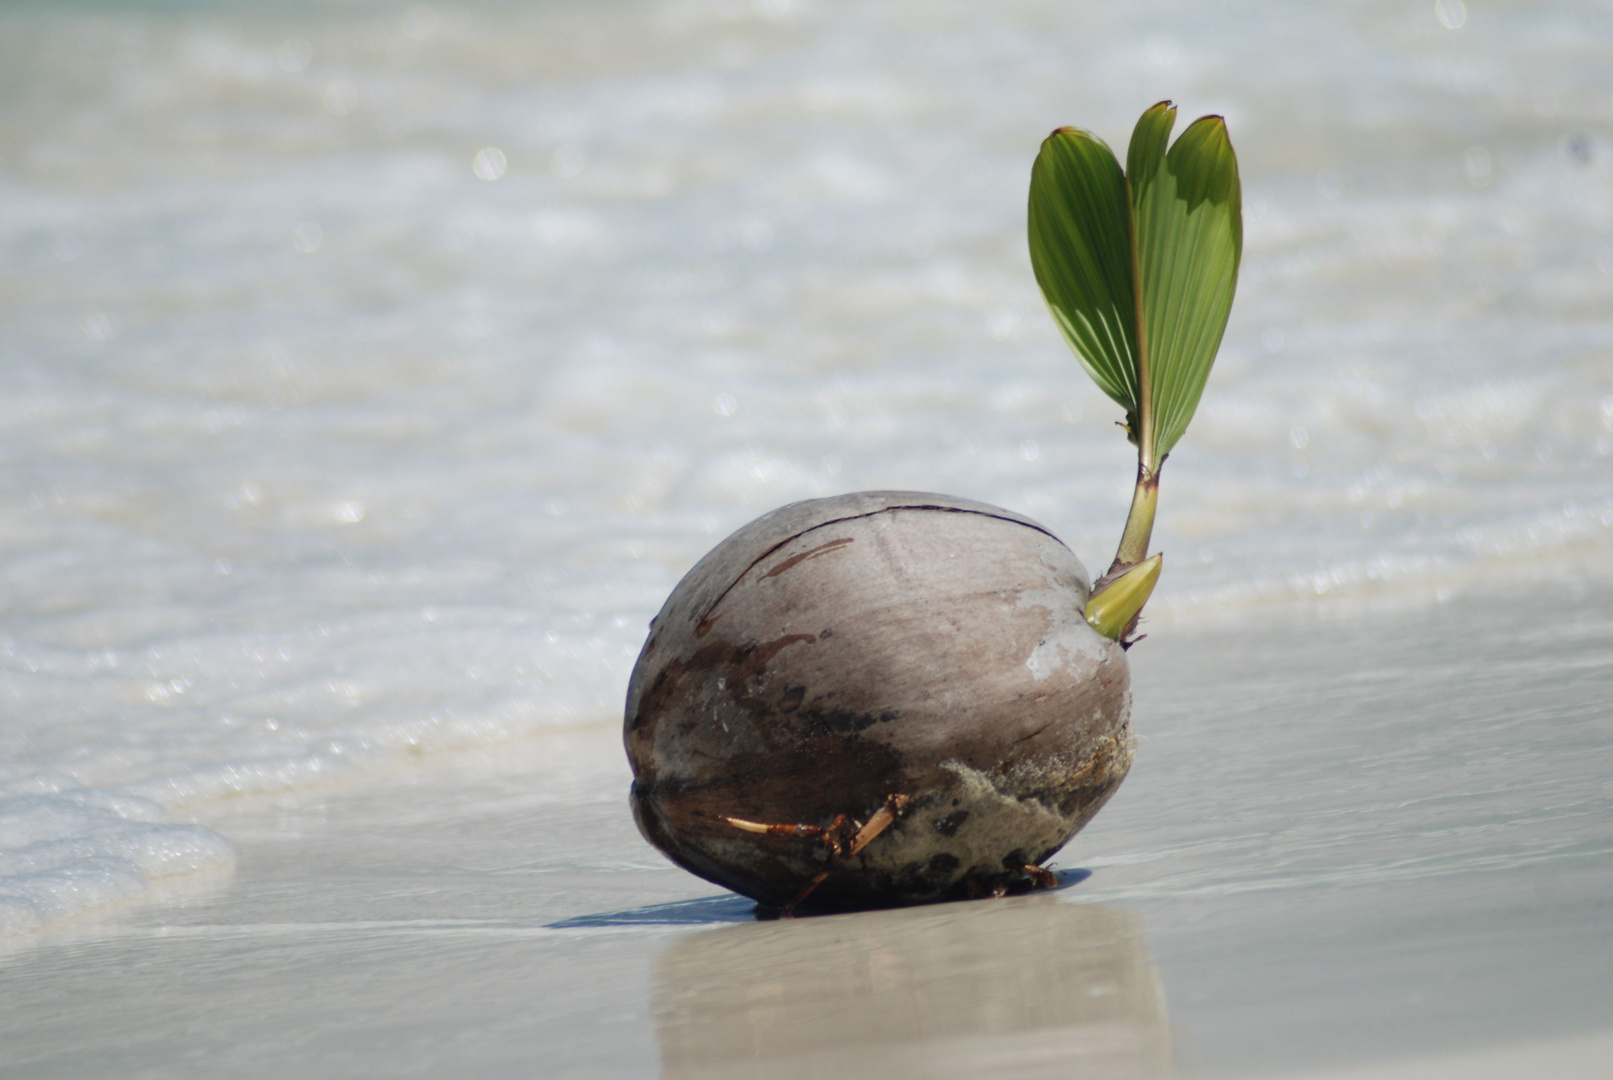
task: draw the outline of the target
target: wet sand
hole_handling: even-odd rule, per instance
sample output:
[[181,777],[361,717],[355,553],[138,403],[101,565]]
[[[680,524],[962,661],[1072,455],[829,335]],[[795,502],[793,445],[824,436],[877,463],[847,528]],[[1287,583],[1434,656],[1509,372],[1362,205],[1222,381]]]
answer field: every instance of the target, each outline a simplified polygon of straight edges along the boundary
[[1159,625],[1133,653],[1138,763],[1115,801],[1058,857],[1062,888],[1036,896],[783,922],[756,922],[750,904],[669,866],[637,837],[625,806],[626,773],[614,724],[602,723],[422,766],[356,787],[195,808],[195,817],[228,836],[240,855],[233,874],[172,884],[160,903],[68,924],[0,952],[0,1061],[8,1076],[347,1075],[981,1076],[1306,1075],[1379,1078],[1543,1074],[1600,1077],[1613,1065],[1613,788],[1613,590],[1559,585],[1434,603],[1294,613],[1208,625]]

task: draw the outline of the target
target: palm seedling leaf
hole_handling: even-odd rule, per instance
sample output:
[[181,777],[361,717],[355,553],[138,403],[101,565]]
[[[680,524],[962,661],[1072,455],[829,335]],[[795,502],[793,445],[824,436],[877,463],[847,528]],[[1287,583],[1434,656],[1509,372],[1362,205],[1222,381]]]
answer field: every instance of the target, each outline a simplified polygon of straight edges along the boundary
[[1106,144],[1086,131],[1062,127],[1045,140],[1033,167],[1028,216],[1028,238],[1034,272],[1054,319],[1072,350],[1099,387],[1133,416],[1138,411],[1140,388],[1136,326],[1136,300],[1126,183],[1118,162]]
[[1233,299],[1242,246],[1241,190],[1236,159],[1223,120],[1217,116],[1200,117],[1165,151],[1176,110],[1163,103],[1147,111],[1137,125],[1128,154],[1128,176],[1134,218],[1141,297],[1143,355],[1151,408],[1153,460],[1145,463],[1154,471],[1182,436],[1195,411],[1224,332]]
[[1134,130],[1124,175],[1108,146],[1088,132],[1064,127],[1045,139],[1033,169],[1029,205],[1029,245],[1036,278],[1067,342],[1101,389],[1126,409],[1128,427],[1149,473],[1154,475],[1191,420],[1224,332],[1234,292],[1242,245],[1241,192],[1236,159],[1221,117],[1200,117],[1167,149],[1176,110],[1165,101],[1145,111]]

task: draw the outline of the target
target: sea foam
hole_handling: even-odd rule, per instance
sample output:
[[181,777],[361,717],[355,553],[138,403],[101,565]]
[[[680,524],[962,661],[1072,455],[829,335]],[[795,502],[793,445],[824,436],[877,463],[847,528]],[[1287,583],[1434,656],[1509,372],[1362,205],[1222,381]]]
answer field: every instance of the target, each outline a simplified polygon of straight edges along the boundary
[[201,801],[343,781],[428,753],[615,717],[647,621],[681,574],[726,532],[785,501],[864,488],[939,489],[1038,517],[1099,570],[1119,535],[1135,467],[1114,407],[1086,382],[1047,318],[1029,270],[1022,219],[1030,159],[1050,128],[1077,122],[1122,149],[1138,112],[1167,95],[1192,114],[1223,111],[1244,165],[1247,242],[1238,302],[1197,420],[1165,469],[1156,546],[1168,556],[1153,614],[1174,619],[1350,596],[1434,595],[1520,573],[1613,565],[1613,144],[1606,11],[1558,4],[1550,16],[1478,6],[1453,29],[1424,4],[1083,8],[1042,0],[945,9],[926,4],[673,2],[392,9],[336,4],[259,12],[13,9],[0,14],[1,95],[0,272],[7,282],[0,373],[0,838],[0,933],[140,896],[151,879],[229,860],[220,837],[180,822]]

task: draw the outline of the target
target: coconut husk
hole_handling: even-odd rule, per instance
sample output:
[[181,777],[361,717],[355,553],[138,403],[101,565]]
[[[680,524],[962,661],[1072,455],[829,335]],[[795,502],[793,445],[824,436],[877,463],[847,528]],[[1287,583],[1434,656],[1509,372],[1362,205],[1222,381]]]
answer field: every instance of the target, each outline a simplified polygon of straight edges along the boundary
[[682,579],[654,621],[630,681],[624,735],[633,774],[632,805],[641,833],[675,862],[696,874],[775,907],[789,906],[810,889],[809,904],[830,908],[882,906],[996,892],[1019,882],[1065,844],[1111,796],[1131,764],[1129,673],[1123,648],[1093,631],[1083,616],[1091,581],[1079,560],[1045,527],[1021,515],[970,500],[915,492],[867,492],[791,504],[750,523],[717,546]]

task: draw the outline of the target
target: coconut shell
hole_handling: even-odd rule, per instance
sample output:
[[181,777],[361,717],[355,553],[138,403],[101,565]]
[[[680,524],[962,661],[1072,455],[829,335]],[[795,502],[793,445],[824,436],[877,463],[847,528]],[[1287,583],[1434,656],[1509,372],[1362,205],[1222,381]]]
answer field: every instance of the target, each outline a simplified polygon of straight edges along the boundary
[[[630,800],[642,835],[681,867],[768,905],[785,906],[827,870],[808,903],[827,908],[883,906],[998,891],[1064,846],[1113,793],[1131,764],[1129,672],[1122,648],[1091,630],[1083,615],[1091,583],[1079,559],[1042,525],[1012,512],[964,499],[915,492],[866,492],[792,504],[761,517],[723,541],[684,577],[657,616],[631,677],[623,732],[634,779]],[[897,819],[857,855],[839,855],[809,830],[777,835],[744,831],[728,819],[827,828],[841,815],[865,823],[893,796],[906,797]]]

